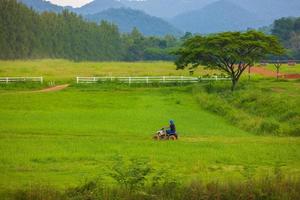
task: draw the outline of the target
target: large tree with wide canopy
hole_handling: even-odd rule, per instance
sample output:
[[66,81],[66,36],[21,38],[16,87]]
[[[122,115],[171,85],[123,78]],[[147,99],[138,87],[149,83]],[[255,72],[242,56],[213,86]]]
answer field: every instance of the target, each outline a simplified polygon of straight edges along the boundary
[[191,69],[203,65],[212,68],[216,68],[224,71],[232,77],[232,91],[234,90],[242,74],[247,68],[252,66],[257,62],[265,58],[266,56],[271,54],[276,55],[280,55],[284,53],[284,49],[279,42],[276,37],[255,31],[250,31],[246,32],[228,32],[205,36],[195,36],[185,41],[179,50],[174,53],[178,56],[175,63],[178,69],[190,68]]

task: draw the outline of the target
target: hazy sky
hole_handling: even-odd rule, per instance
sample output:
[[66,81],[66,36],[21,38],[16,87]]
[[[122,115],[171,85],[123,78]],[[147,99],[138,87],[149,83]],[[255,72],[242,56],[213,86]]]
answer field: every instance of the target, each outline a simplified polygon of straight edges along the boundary
[[92,1],[94,0],[47,0],[55,4],[64,6],[68,6],[79,7],[83,5]]

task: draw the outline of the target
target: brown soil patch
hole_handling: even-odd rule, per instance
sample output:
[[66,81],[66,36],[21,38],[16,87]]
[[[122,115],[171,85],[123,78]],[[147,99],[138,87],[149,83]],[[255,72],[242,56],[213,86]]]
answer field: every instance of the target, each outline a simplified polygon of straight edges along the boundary
[[[251,67],[251,73],[253,73],[261,75],[268,77],[277,77],[277,73],[273,71],[260,67]],[[282,76],[281,72],[279,75],[280,76]]]
[[59,91],[64,89],[70,86],[68,85],[70,84],[66,84],[64,85],[60,85],[44,89],[36,91],[33,92],[50,92]]
[[283,78],[288,79],[300,79],[300,74],[287,74],[283,75]]

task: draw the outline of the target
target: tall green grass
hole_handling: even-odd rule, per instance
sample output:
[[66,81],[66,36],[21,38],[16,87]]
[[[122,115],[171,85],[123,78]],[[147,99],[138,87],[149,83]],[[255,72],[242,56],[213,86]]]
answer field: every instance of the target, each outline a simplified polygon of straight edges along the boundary
[[67,189],[66,191],[62,191],[54,189],[48,186],[34,186],[29,189],[22,189],[12,192],[6,196],[5,200],[86,200],[111,200],[115,199],[132,200],[163,200],[167,199],[174,200],[204,200],[217,199],[221,200],[244,199],[284,200],[294,200],[300,198],[300,184],[298,181],[290,180],[279,180],[266,178],[261,180],[238,183],[230,183],[222,184],[215,182],[207,184],[195,181],[188,185],[177,185],[173,183],[167,183],[163,185],[142,188],[141,190],[133,192],[123,188],[113,187],[115,188],[108,188],[96,181],[89,182],[79,187]]
[[236,92],[232,93],[228,90],[229,86],[225,84],[215,83],[210,83],[203,86],[195,87],[193,92],[202,107],[227,119],[230,123],[247,131],[260,134],[287,135],[296,136],[300,136],[300,89],[298,81],[273,81],[260,79],[259,81],[254,81],[250,82],[246,81],[242,82],[239,89]]

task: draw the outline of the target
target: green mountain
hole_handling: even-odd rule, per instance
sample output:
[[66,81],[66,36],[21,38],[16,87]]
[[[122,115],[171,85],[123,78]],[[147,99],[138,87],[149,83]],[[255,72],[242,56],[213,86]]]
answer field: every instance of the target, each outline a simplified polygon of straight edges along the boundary
[[[120,2],[126,6],[136,9],[142,10],[151,15],[170,19],[175,16],[181,14],[195,10],[199,10],[208,5],[216,2],[219,0],[120,0]],[[292,16],[300,16],[300,0],[227,0],[238,5],[260,17],[260,18],[272,20],[277,19],[281,17]],[[230,10],[227,11],[230,12]]]
[[53,12],[60,12],[65,8],[57,5],[55,5],[47,1],[39,0],[18,0],[18,2],[20,2],[33,9],[40,12],[48,11]]
[[74,9],[75,12],[83,15],[90,14],[95,14],[111,8],[118,8],[123,7],[123,5],[120,1],[116,0],[95,0],[79,8]]
[[143,12],[138,10],[134,10],[129,8],[112,8],[93,15],[86,15],[85,18],[91,21],[97,22],[98,23],[102,21],[100,20],[104,20],[117,24],[121,32],[131,32],[134,27],[135,27],[145,35],[161,36],[169,34],[176,35],[180,35],[182,32],[167,22],[157,17],[150,16]]
[[263,19],[268,20],[269,23],[271,23],[276,19],[283,17],[288,17],[293,16],[295,17],[300,16],[300,0],[229,0],[234,3],[235,3],[248,10],[249,10],[253,11],[256,15]]
[[173,18],[171,22],[174,26],[179,27],[181,30],[206,34],[211,33],[227,31],[237,31],[244,30],[248,28],[254,28],[259,27],[265,24],[265,21],[260,19],[254,14],[238,5],[226,0],[221,0],[208,5],[201,9],[188,12],[179,15]]
[[168,18],[168,19],[182,13],[192,10],[199,9],[217,0],[120,0],[121,3],[128,7],[135,9],[142,10],[147,13],[151,15],[163,18]]

